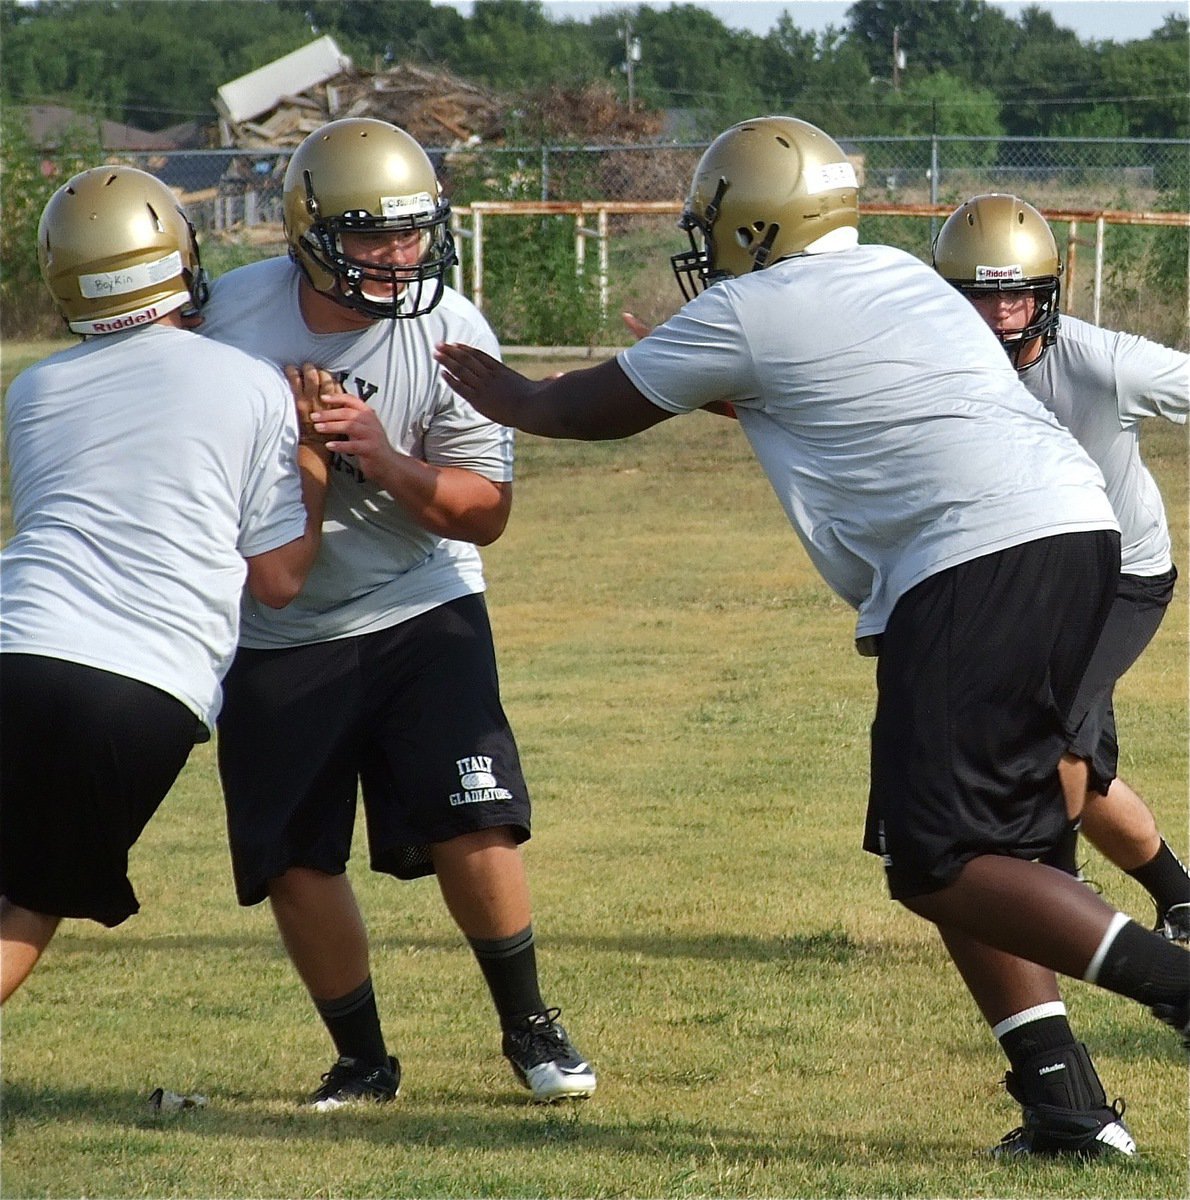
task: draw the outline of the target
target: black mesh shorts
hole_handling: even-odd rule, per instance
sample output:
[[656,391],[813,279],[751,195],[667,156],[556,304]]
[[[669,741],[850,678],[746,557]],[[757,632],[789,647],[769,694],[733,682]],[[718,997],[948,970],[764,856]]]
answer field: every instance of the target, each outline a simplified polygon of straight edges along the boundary
[[898,600],[884,633],[877,670],[878,701],[871,733],[871,784],[864,848],[884,857],[891,896],[901,900],[945,887],[969,859],[991,853],[1030,859],[1045,858],[1066,826],[1066,812],[1056,767],[1068,743],[1068,721],[1078,688],[1111,604],[1119,569],[1119,539],[1116,533],[1093,532],[1047,538],[981,557],[930,577]]
[[349,638],[277,650],[240,650],[224,683],[224,703],[218,726],[218,753],[237,896],[242,905],[265,900],[269,881],[297,866],[334,874],[344,872],[351,850],[358,792],[362,793],[371,868],[407,880],[433,872],[429,846],[478,830],[507,826],[519,842],[530,837],[530,804],[514,738],[501,704],[492,636],[482,595],[460,598],[383,631]]
[[140,909],[128,876],[128,852],[174,783],[203,727],[194,714],[178,700],[152,686],[109,672],[50,657],[5,652],[0,658],[0,893],[19,906],[47,915],[90,919],[113,927]]
[[1114,686],[1140,656],[1156,633],[1172,598],[1177,572],[1172,567],[1169,572],[1153,577],[1120,575],[1116,595],[1073,706],[1070,722],[1072,730],[1069,752],[1090,762],[1090,790],[1105,795],[1116,774],[1118,763],[1118,743],[1113,704]]

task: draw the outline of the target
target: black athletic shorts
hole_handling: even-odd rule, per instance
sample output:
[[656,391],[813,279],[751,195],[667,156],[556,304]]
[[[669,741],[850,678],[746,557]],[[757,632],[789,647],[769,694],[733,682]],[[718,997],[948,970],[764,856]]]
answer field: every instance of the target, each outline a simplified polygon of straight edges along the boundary
[[0,654],[0,893],[13,903],[41,914],[89,919],[114,927],[140,909],[128,876],[128,852],[172,786],[198,736],[201,723],[181,701],[149,685],[107,671],[40,655]]
[[1118,763],[1118,742],[1113,706],[1113,692],[1116,683],[1132,666],[1155,635],[1172,598],[1177,572],[1173,568],[1168,572],[1151,578],[1121,574],[1114,601],[1077,695],[1071,717],[1074,736],[1068,748],[1069,752],[1090,762],[1090,789],[1101,795],[1106,793],[1116,775]]
[[966,861],[985,854],[1002,854],[1033,860],[1049,855],[1068,822],[1056,767],[1071,737],[1067,719],[1115,593],[1119,567],[1119,537],[1107,531],[1069,534],[1031,542],[973,560],[931,576],[898,600],[884,632],[877,670],[878,701],[871,733],[871,784],[864,848],[884,857],[890,894],[898,900],[936,891],[952,881]]
[[269,881],[298,866],[338,875],[345,870],[352,844],[358,785],[363,799],[371,867],[405,880],[432,873],[429,846],[480,829],[508,826],[519,842],[530,837],[530,806],[515,741],[501,704],[493,643],[483,596],[471,594],[377,633],[277,650],[239,650],[224,684],[224,703],[218,726],[218,751],[237,897],[244,906],[265,900]]

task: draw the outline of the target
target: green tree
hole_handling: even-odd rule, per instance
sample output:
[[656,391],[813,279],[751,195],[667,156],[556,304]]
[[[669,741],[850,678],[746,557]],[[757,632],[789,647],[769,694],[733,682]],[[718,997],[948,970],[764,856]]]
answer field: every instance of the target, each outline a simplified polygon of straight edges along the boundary
[[[944,71],[937,71],[928,76],[912,79],[900,92],[888,94],[885,107],[889,133],[907,136],[935,135],[948,137],[997,138],[1004,132],[1000,119],[1000,103],[993,93],[985,89],[974,88]],[[982,165],[994,160],[996,152],[995,142],[971,144],[966,152],[972,165]]]
[[[672,4],[664,10],[641,7],[611,18],[618,31],[628,19],[641,47],[641,60],[635,67],[637,99],[652,108],[678,108],[693,111],[701,133],[709,137],[735,121],[754,116],[765,109],[765,93],[761,82],[765,41],[752,33],[731,31],[712,12],[693,4]],[[610,65],[617,74],[623,59],[623,40],[621,36]],[[603,20],[602,29],[608,30],[608,19]]]
[[880,133],[879,112],[882,102],[881,93],[888,85],[886,81],[873,77],[862,47],[843,30],[829,27],[819,36],[814,61],[795,97],[797,115],[818,125],[835,136]]
[[459,43],[451,48],[447,61],[453,70],[496,88],[516,90],[563,82],[576,83],[598,72],[598,61],[591,49],[587,32],[575,22],[552,23],[539,0],[476,0],[472,16]]
[[95,0],[81,3],[48,0],[19,13],[11,0],[4,0],[5,69],[0,84],[5,100],[27,103],[54,101],[154,131],[189,119],[212,120],[214,92],[220,85],[303,45],[312,38],[305,20],[261,0],[170,0]]
[[1171,16],[1161,30],[1151,38],[1120,44],[1108,42],[1099,48],[1097,79],[1091,91],[1092,97],[1104,97],[1104,103],[1111,103],[1122,116],[1122,135],[1137,137],[1190,138],[1190,22],[1185,18]]
[[455,8],[432,4],[430,0],[369,0],[365,3],[351,0],[277,0],[280,7],[309,25],[309,35],[326,34],[333,36],[342,49],[363,66],[382,66],[386,63],[411,60],[432,64],[445,64],[453,48],[465,39],[469,23]]
[[848,29],[865,54],[872,76],[892,77],[894,32],[898,49],[905,55],[907,78],[918,78],[941,70],[963,80],[987,84],[996,79],[1014,52],[1019,30],[1010,19],[981,0],[932,0],[928,4],[915,0],[857,0],[848,11]]
[[57,323],[49,297],[42,285],[37,252],[37,229],[45,204],[61,183],[78,171],[102,160],[93,128],[84,123],[68,130],[53,158],[44,156],[32,143],[20,113],[5,105],[0,111],[0,200],[5,218],[0,224],[0,330],[6,338],[36,333]]

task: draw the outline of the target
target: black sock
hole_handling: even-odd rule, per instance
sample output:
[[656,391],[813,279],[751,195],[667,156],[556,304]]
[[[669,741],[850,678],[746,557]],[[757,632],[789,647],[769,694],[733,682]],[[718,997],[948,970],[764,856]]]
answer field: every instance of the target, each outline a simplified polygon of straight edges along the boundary
[[[998,1040],[1014,1071],[1020,1072],[1028,1061],[1040,1052],[1063,1048],[1075,1044],[1075,1038],[1064,1010],[1032,1018],[1025,1013],[1019,1015],[1026,1019],[1021,1023],[998,1033]],[[1017,1018],[1011,1018],[997,1026],[998,1031]],[[1047,1005],[1043,1008],[1047,1010],[1054,1006]]]
[[527,1015],[544,1011],[545,1005],[539,990],[532,925],[519,932],[503,939],[467,938],[484,975],[503,1028],[510,1027]]
[[1095,955],[1084,976],[1086,980],[1149,1006],[1162,1005],[1180,1008],[1190,1007],[1190,957],[1185,950],[1133,921],[1124,919],[1113,938]]
[[1137,868],[1126,872],[1149,892],[1157,906],[1160,916],[1175,904],[1190,903],[1190,874],[1163,839],[1159,850],[1150,861]]
[[370,976],[360,986],[343,996],[329,1000],[314,1000],[315,1006],[326,1026],[340,1056],[353,1058],[368,1066],[387,1064],[388,1055],[380,1024],[372,982]]

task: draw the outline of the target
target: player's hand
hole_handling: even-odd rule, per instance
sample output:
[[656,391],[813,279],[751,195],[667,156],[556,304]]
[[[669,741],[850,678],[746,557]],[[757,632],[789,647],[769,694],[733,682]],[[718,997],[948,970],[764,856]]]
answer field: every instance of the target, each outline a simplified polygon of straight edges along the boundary
[[397,453],[392,446],[376,412],[360,398],[337,389],[320,393],[317,406],[311,414],[311,423],[318,436],[324,440],[328,451],[355,456],[365,477],[373,480],[378,477],[385,462]]
[[306,363],[301,366],[288,365],[283,368],[293,396],[297,413],[300,443],[320,448],[324,444],[312,422],[312,416],[322,405],[325,397],[341,392],[332,374],[310,363]]
[[621,313],[622,321],[635,338],[639,340],[647,336],[651,331],[651,327],[647,325],[632,313],[626,311]]
[[458,343],[442,343],[437,346],[434,354],[450,387],[487,418],[501,424],[514,426],[517,407],[533,395],[538,385],[481,350]]

